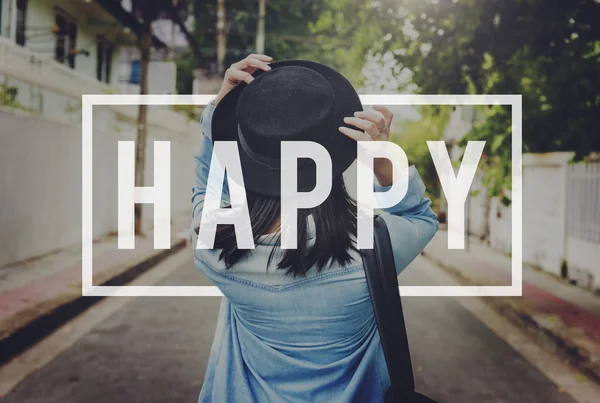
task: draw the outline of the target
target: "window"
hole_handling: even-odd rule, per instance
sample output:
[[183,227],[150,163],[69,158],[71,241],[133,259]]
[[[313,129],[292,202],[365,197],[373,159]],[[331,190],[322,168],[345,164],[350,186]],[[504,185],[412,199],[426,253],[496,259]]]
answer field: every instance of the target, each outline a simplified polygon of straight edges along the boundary
[[17,0],[16,3],[16,38],[15,38],[17,45],[24,46],[26,42],[25,32],[26,26],[26,18],[27,4],[27,0]]
[[77,35],[77,27],[75,23],[71,23],[68,25],[69,47],[68,63],[71,68],[75,68],[76,47]]
[[98,41],[97,46],[97,78],[99,81],[103,81],[103,75],[105,51],[105,45],[102,41]]
[[68,17],[66,14],[61,11],[57,11],[55,18],[56,39],[55,48],[55,60],[60,63],[68,63],[69,67],[75,68],[75,61],[76,53],[75,55],[77,35],[77,27],[73,19]]
[[106,55],[105,76],[105,81],[106,83],[110,83],[111,76],[111,72],[113,56],[113,46],[109,44],[106,48]]
[[98,80],[106,83],[110,83],[111,79],[111,71],[114,48],[112,44],[103,38],[99,38],[97,44],[97,78]]
[[55,56],[55,60],[60,63],[64,63],[65,55],[65,48],[67,25],[66,19],[61,15],[57,14],[55,18],[56,33]]

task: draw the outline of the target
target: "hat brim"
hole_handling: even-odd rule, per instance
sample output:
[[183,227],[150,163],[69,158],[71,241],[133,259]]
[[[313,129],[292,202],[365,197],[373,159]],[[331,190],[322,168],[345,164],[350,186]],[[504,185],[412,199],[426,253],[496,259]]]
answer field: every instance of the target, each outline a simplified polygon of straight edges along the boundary
[[[299,66],[311,69],[322,75],[330,84],[334,91],[335,99],[335,122],[331,139],[323,145],[329,153],[332,160],[332,172],[333,178],[339,177],[356,159],[356,142],[339,132],[338,127],[343,126],[351,127],[343,122],[344,117],[353,116],[354,112],[363,110],[359,97],[352,85],[345,77],[335,70],[325,65],[316,62],[300,60],[290,60],[269,64],[272,69],[288,66]],[[226,94],[218,104],[214,112],[212,120],[212,141],[237,141],[245,188],[259,194],[276,197],[280,196],[280,171],[271,169],[257,162],[247,154],[239,143],[236,109],[239,97],[247,84],[242,83]],[[298,167],[298,190],[306,192],[314,188],[316,174],[315,163]],[[254,73],[255,77],[266,72],[260,70]]]

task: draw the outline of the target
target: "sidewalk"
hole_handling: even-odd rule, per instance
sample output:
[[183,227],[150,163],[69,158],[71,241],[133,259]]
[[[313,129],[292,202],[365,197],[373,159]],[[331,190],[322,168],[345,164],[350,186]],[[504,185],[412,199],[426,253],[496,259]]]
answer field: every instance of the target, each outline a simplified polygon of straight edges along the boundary
[[[8,361],[31,345],[95,303],[103,298],[97,297],[81,297],[81,249],[79,245],[43,257],[0,268],[0,365]],[[147,231],[148,235],[144,237],[136,237],[136,246],[134,250],[118,250],[116,236],[107,237],[94,241],[93,252],[93,272],[95,285],[107,284],[114,285],[126,284],[163,259],[185,246],[186,242],[190,219],[189,214],[173,216],[171,227],[171,248],[166,250],[154,250],[151,228]]]
[[[499,311],[511,321],[526,329],[544,345],[579,369],[587,376],[600,382],[600,297],[527,265],[523,265],[523,297],[485,297],[486,302]],[[458,278],[460,282],[466,285],[509,285],[511,281],[511,258],[494,251],[475,238],[470,238],[468,250],[447,250],[447,231],[439,231],[424,252],[425,256]]]

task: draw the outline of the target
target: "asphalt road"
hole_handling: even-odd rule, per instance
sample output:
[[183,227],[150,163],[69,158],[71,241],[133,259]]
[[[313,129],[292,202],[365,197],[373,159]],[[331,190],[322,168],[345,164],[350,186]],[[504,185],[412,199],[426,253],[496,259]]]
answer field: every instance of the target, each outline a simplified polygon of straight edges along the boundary
[[[146,298],[135,298],[96,326],[46,365],[35,371],[2,399],[2,403],[58,403],[85,402],[136,403],[195,402],[202,385],[203,376],[215,328],[219,304],[219,297]],[[416,375],[417,389],[442,402],[522,402],[565,403],[574,401],[547,378],[454,299],[416,297],[403,299]],[[194,267],[191,261],[187,261],[162,281],[162,285],[209,285],[208,281]],[[425,284],[431,282],[421,267],[429,262],[417,260],[401,278],[405,284]],[[93,309],[83,315],[94,315]]]

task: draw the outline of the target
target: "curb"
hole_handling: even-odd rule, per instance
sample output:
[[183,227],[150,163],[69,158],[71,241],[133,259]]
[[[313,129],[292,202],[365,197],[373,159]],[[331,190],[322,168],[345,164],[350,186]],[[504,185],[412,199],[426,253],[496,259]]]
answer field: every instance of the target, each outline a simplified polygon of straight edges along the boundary
[[[538,341],[547,350],[557,355],[576,368],[584,375],[594,381],[600,384],[600,345],[586,337],[582,330],[566,324],[559,318],[552,315],[537,313],[517,301],[516,297],[481,297],[485,302],[509,321],[527,332]],[[425,251],[422,256],[446,271],[464,285],[476,285],[473,281],[465,277],[460,271]]]
[[[104,299],[106,297],[83,297],[79,287],[77,292],[59,296],[54,299],[44,302],[42,307],[34,307],[36,311],[35,316],[32,320],[17,326],[14,330],[2,335],[0,339],[0,366],[10,361],[28,348],[92,306]],[[100,285],[113,286],[127,284],[169,256],[184,248],[187,243],[187,239],[177,239],[172,241],[170,249],[154,251],[121,268],[122,263],[115,265],[108,276],[100,281]]]

